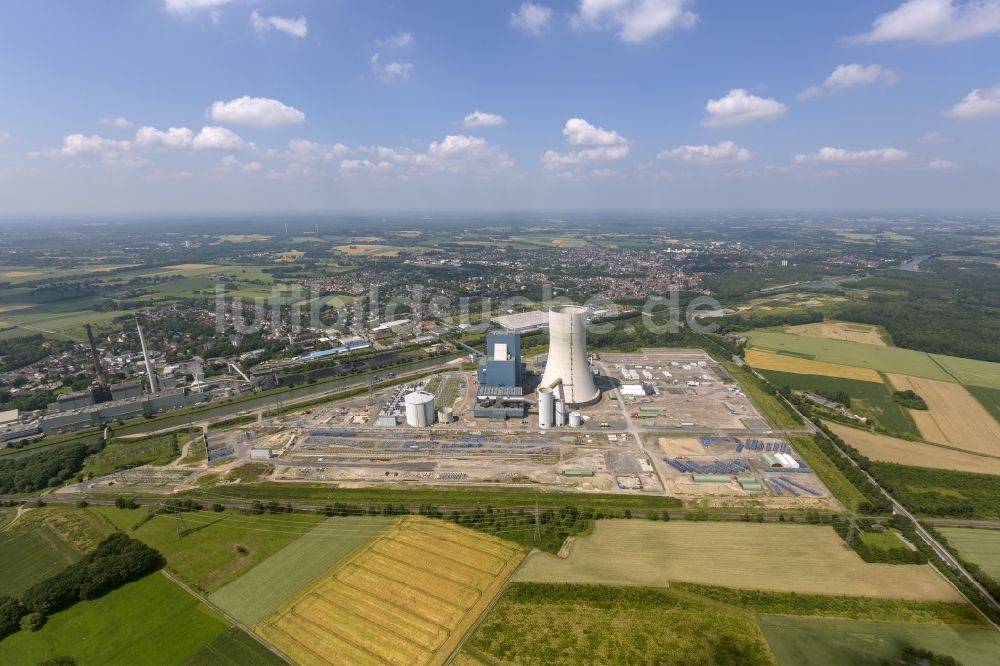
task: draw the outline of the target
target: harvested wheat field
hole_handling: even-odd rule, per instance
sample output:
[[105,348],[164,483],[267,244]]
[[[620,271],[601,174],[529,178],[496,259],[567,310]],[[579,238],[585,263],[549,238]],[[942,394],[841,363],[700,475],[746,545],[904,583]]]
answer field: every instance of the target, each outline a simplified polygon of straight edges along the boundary
[[333,247],[334,250],[344,254],[355,256],[390,257],[399,255],[399,249],[386,245],[363,244],[351,245],[344,245]]
[[787,328],[785,332],[797,335],[849,341],[875,345],[886,346],[885,340],[881,337],[877,328],[870,325],[830,321],[798,325]]
[[756,349],[748,349],[745,355],[746,362],[756,369],[770,370],[801,374],[808,374],[882,383],[881,375],[874,369],[849,366],[813,360]]
[[958,384],[898,374],[889,374],[890,382],[899,390],[912,390],[922,397],[928,406],[928,410],[909,410],[924,439],[968,451],[1000,456],[1000,425],[964,387]]
[[977,455],[926,443],[909,441],[846,426],[832,422],[826,422],[827,426],[845,441],[871,460],[923,467],[987,474],[1000,474],[1000,459]]
[[741,588],[803,593],[848,595],[923,600],[963,601],[958,592],[929,565],[868,564],[846,546],[830,526],[769,523],[662,522],[629,520],[600,520],[590,536],[576,539],[567,560],[544,552],[533,552],[514,577],[517,582],[578,583],[654,586],[668,586],[671,580]]
[[516,568],[525,553],[519,545],[442,521],[406,516],[382,532],[370,545],[340,563],[254,628],[256,633],[300,664],[440,664],[446,660]]

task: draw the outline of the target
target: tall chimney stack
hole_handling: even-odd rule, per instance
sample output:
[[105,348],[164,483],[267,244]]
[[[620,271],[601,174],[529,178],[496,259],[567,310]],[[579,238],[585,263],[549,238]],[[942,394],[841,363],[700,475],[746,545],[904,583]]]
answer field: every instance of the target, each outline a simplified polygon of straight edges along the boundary
[[158,389],[157,379],[148,352],[142,329],[137,317],[136,322],[146,370],[149,384],[149,389],[150,393],[156,393]]

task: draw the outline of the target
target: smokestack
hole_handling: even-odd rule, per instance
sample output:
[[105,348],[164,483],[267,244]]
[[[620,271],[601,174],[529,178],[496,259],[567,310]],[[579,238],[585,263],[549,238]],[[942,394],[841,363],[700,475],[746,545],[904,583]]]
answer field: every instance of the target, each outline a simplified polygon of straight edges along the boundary
[[90,325],[88,322],[85,326],[93,361],[100,386],[105,387],[108,385],[107,377],[102,366]]
[[155,373],[148,352],[142,329],[137,317],[136,319],[136,323],[143,355],[149,384],[149,389],[150,393],[156,393],[158,388]]
[[556,380],[562,380],[562,394],[566,404],[573,405],[589,404],[597,400],[600,394],[594,382],[590,369],[586,347],[586,308],[570,305],[560,305],[551,307],[549,314],[549,351],[545,370],[541,382],[541,386],[552,386]]

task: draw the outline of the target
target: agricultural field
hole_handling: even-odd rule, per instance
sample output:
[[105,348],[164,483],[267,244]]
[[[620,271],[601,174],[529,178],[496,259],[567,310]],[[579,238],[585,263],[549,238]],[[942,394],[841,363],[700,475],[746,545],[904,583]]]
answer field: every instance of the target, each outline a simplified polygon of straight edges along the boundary
[[284,666],[286,662],[257,639],[237,626],[233,626],[207,644],[196,654],[184,662],[184,666]]
[[41,629],[35,632],[20,631],[0,641],[0,664],[35,664],[58,657],[70,657],[80,664],[102,664],[130,666],[136,664],[182,664],[228,628],[226,622],[198,600],[161,574],[153,573],[138,581],[132,582],[96,600],[78,602],[70,608],[52,615]]
[[767,351],[753,348],[746,351],[745,361],[758,370],[766,370],[797,374],[814,375],[870,382],[881,382],[881,378],[877,371],[868,368],[856,367],[819,361],[787,353]]
[[413,517],[400,518],[363,549],[342,562],[254,628],[256,633],[300,664],[330,663],[334,659],[349,663],[443,663],[509,577],[524,553],[517,545],[442,521]]
[[34,508],[22,514],[16,529],[29,525],[46,525],[64,541],[81,553],[87,553],[94,549],[102,539],[113,530],[101,517],[85,509],[68,506],[49,505],[43,508]]
[[727,523],[672,521],[668,523],[632,520],[598,520],[591,536],[576,539],[567,559],[540,552],[532,553],[513,578],[519,582],[556,582],[656,586],[667,587],[671,580],[742,588],[820,594],[840,594],[922,600],[955,601],[962,598],[930,565],[896,565],[867,563],[849,549],[829,526],[770,523]]
[[1000,662],[1000,633],[990,627],[951,626],[860,621],[828,618],[791,617],[768,615],[758,617],[758,623],[781,666],[828,666],[832,664],[870,664],[897,658],[903,646],[911,645],[953,657],[966,666],[993,664]]
[[966,388],[987,411],[994,419],[1000,422],[1000,389],[983,387],[971,385],[967,385]]
[[979,566],[987,575],[996,580],[1000,580],[1000,530],[993,529],[960,528],[954,527],[938,527],[937,530],[946,538],[949,545],[965,560]]
[[300,537],[272,555],[237,579],[209,596],[210,601],[243,623],[251,625],[261,620],[344,557],[373,538],[391,522],[390,518],[375,516],[327,518]]
[[895,433],[917,435],[914,425],[902,407],[894,401],[891,390],[882,381],[880,376],[877,381],[863,381],[811,374],[802,374],[769,370],[760,370],[762,374],[777,387],[787,387],[791,389],[831,394],[842,392],[847,393],[851,398],[850,411],[873,420],[887,430]]
[[[881,372],[902,374],[946,381],[954,380],[936,361],[946,357],[933,357],[927,353],[894,347],[877,346],[840,340],[834,340],[793,335],[773,330],[756,330],[745,332],[754,349],[778,353],[783,352],[805,359],[860,368],[866,368]],[[1000,377],[1000,364],[960,359],[970,366],[969,373],[980,369],[985,373],[989,368]],[[769,368],[777,370],[792,371],[787,368]]]
[[886,342],[879,328],[871,325],[834,321],[819,322],[788,327],[785,332],[796,335],[848,341],[874,345],[886,346]]
[[396,247],[388,245],[368,244],[350,244],[335,246],[332,250],[349,256],[380,257],[394,257],[399,255],[401,251],[405,251],[405,248]]
[[0,533],[0,594],[17,596],[35,584],[62,571],[65,567],[79,560],[82,554],[59,536],[52,528],[44,524],[33,524],[29,525],[17,525],[13,529]]
[[861,504],[867,501],[864,495],[844,475],[830,460],[810,437],[793,437],[790,442],[806,464],[815,472],[838,501],[851,511],[858,511]]
[[1000,363],[994,363],[945,355],[931,354],[931,358],[943,368],[960,383],[970,386],[979,386],[994,389],[1000,389]]
[[466,655],[485,663],[520,664],[737,664],[744,666],[776,663],[751,613],[665,589],[608,587],[604,586],[516,583],[507,590],[465,646]]
[[[326,518],[313,514],[244,515],[231,509],[218,514],[206,509],[199,512],[185,512],[182,516],[188,532],[178,539],[174,515],[162,514],[151,518],[136,529],[129,531],[129,535],[160,551],[167,559],[167,568],[201,591],[210,593],[223,587],[312,529]],[[144,509],[130,510],[103,506],[86,509],[107,515],[112,524],[123,518],[114,514],[126,513],[136,521],[143,517]]]
[[836,434],[871,460],[938,469],[987,474],[1000,474],[1000,458],[991,458],[931,444],[906,440],[847,426],[834,422],[828,421],[824,423]]
[[890,380],[897,390],[913,390],[927,403],[928,410],[911,410],[911,415],[925,440],[972,452],[990,455],[1000,455],[1000,425],[984,407],[962,386],[958,384],[902,375],[889,374]]

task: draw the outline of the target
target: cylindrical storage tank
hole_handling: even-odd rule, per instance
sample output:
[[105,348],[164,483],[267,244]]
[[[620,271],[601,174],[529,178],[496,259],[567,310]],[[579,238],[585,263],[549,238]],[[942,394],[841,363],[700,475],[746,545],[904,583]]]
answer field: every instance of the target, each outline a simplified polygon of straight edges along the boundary
[[561,427],[566,425],[568,408],[567,410],[566,402],[562,400],[557,400],[555,403],[555,426]]
[[453,411],[451,407],[443,407],[438,409],[437,416],[439,422],[447,424],[452,422],[453,415]]
[[569,425],[572,427],[581,427],[583,423],[582,413],[573,411],[569,413]]
[[424,391],[415,391],[407,394],[404,398],[407,425],[414,427],[424,427],[428,426],[434,422],[434,394]]
[[570,305],[558,305],[551,308],[549,312],[549,351],[541,386],[551,386],[557,379],[562,381],[562,395],[569,405],[589,404],[601,397],[591,374],[586,347],[586,308]]
[[554,396],[552,390],[547,388],[539,388],[538,393],[539,427],[544,428],[548,428],[552,426],[554,421]]

